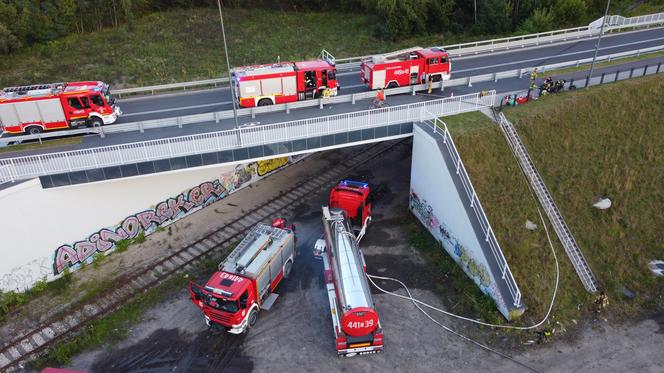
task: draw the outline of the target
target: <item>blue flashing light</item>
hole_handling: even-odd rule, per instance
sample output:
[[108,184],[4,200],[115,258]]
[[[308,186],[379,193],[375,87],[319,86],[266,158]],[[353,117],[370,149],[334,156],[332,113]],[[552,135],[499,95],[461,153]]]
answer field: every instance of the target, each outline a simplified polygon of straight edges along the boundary
[[368,183],[355,181],[349,180],[344,180],[340,182],[341,187],[342,186],[346,186],[358,188],[367,188],[369,187]]

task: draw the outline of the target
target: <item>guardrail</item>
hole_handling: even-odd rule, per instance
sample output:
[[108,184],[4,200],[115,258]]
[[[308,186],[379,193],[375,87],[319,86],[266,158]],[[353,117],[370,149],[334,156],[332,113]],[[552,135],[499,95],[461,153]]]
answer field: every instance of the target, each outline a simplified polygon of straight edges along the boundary
[[469,198],[471,210],[473,210],[481,228],[485,240],[488,244],[495,260],[501,272],[501,279],[504,280],[507,287],[513,300],[513,305],[518,308],[522,307],[521,299],[522,295],[501,249],[493,230],[483,209],[481,203],[473,186],[468,173],[446,125],[440,118],[434,116],[434,120],[424,123],[431,128],[433,133],[441,137],[444,145],[448,152],[456,167],[456,172],[467,196]]
[[[581,38],[596,35],[599,31],[603,17],[585,26],[531,34],[449,45],[440,47],[446,49],[452,56],[456,57],[484,52],[493,52],[497,50],[507,50],[516,48]],[[114,95],[120,96],[140,93],[145,94],[154,94],[158,91],[179,90],[185,90],[189,88],[209,86],[217,86],[228,83],[228,77],[213,79],[130,88],[113,90]],[[626,28],[645,27],[664,23],[664,12],[649,15],[627,18],[615,15],[608,18],[606,31],[614,31]],[[361,56],[336,59],[338,71],[357,69],[361,65],[361,60],[371,57],[372,55]]]
[[[13,142],[81,134],[98,134],[102,136],[108,133],[116,133],[134,131],[142,132],[149,129],[172,126],[177,126],[181,127],[187,124],[225,120],[232,118],[233,114],[232,110],[161,119],[116,124],[92,129],[88,128],[20,136],[4,137],[0,138],[0,144],[7,144]],[[333,97],[327,99],[309,100],[292,103],[237,110],[238,116],[254,116],[261,113],[281,111],[288,112],[292,109],[317,106],[322,107],[329,104],[345,103],[349,102],[354,103],[359,100],[371,99],[376,95],[373,91],[358,93]],[[455,79],[431,84],[433,89],[441,89],[458,86],[471,86],[475,83],[490,82],[497,82],[502,79],[520,78],[532,71],[536,66],[531,67]],[[610,61],[664,51],[664,45],[660,46],[600,56],[596,57],[598,62]],[[539,72],[543,72],[571,67],[577,67],[592,62],[591,57],[580,60],[537,66]],[[426,84],[384,90],[386,95],[391,95],[416,92],[428,89]],[[649,66],[658,73],[662,70],[661,65]]]
[[0,184],[12,181],[34,178],[45,175],[123,165],[169,158],[263,145],[359,130],[424,120],[445,115],[451,115],[493,106],[495,101],[495,90],[485,95],[479,93],[384,108],[300,120],[245,128],[110,146],[39,155],[0,159]]

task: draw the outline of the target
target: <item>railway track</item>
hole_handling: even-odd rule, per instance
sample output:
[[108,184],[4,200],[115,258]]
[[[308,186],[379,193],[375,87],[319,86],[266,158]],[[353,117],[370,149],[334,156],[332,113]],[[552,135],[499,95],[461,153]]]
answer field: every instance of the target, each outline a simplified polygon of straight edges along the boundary
[[203,259],[212,254],[225,251],[241,238],[253,225],[277,214],[285,214],[303,203],[308,195],[325,188],[342,177],[350,170],[360,166],[404,143],[405,139],[376,143],[359,152],[342,164],[338,164],[317,176],[294,186],[252,209],[215,231],[153,263],[148,267],[116,279],[117,286],[101,293],[95,299],[66,311],[67,313],[52,317],[30,330],[23,332],[0,347],[0,371],[9,372],[24,368],[21,364],[31,360],[47,351],[49,346],[73,336],[87,324],[117,310],[130,301],[134,296],[158,285],[178,272],[193,269]]

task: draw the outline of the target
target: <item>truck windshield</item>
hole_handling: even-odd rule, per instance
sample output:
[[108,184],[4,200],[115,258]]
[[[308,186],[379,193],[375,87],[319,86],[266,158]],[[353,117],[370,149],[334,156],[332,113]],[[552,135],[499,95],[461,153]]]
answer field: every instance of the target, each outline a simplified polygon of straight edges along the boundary
[[237,301],[232,301],[210,295],[206,295],[205,300],[205,304],[213,308],[231,313],[236,313],[239,309]]

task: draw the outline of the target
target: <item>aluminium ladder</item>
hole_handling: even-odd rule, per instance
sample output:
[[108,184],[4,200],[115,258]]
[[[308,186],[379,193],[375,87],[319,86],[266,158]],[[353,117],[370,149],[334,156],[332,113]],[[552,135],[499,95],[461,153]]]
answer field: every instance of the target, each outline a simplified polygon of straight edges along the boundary
[[506,138],[509,145],[516,156],[523,171],[527,175],[532,187],[535,192],[551,223],[586,290],[592,293],[597,292],[597,282],[575,239],[565,221],[530,157],[515,128],[501,112],[498,116],[498,122],[502,131]]

